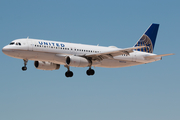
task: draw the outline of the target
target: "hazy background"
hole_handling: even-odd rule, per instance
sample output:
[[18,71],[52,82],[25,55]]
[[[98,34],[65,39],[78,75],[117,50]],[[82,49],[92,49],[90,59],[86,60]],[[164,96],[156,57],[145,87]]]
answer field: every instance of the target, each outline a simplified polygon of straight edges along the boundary
[[177,55],[165,57],[160,61],[148,64],[124,68],[114,68],[110,69],[104,68],[95,68],[95,75],[90,77],[86,75],[87,68],[70,68],[74,73],[73,78],[66,78],[64,75],[67,69],[61,66],[60,70],[50,71],[44,71],[38,70],[33,66],[33,61],[29,61],[27,65],[28,69],[25,73],[20,69],[23,65],[23,60],[11,58],[0,52],[0,120],[180,120],[180,67],[179,63],[180,57],[179,52],[180,38],[179,40],[180,24],[180,0],[137,0],[133,1],[123,0],[35,0],[0,0],[0,48],[8,44],[14,39],[30,37],[40,39],[79,43],[106,46],[113,45],[122,48],[131,47],[134,45],[151,23],[159,23],[160,26],[154,52],[158,54],[174,53]]

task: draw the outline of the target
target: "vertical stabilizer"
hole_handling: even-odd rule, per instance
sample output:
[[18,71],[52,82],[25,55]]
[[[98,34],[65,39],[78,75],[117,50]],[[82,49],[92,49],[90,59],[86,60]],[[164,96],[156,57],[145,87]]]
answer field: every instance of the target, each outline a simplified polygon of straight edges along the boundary
[[137,49],[134,51],[140,51],[144,52],[153,53],[154,48],[157,35],[159,26],[159,24],[156,24],[154,23],[150,25],[150,26],[142,36],[137,42],[134,46],[134,47],[139,46],[148,46],[147,48]]

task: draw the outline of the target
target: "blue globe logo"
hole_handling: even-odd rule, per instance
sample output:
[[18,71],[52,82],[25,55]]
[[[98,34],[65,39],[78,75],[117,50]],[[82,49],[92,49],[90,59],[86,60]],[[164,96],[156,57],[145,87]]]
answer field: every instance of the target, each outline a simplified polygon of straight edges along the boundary
[[138,51],[146,52],[151,53],[153,53],[153,47],[152,43],[150,39],[147,35],[144,34],[140,39],[135,46],[148,46],[148,47],[140,49],[135,49]]

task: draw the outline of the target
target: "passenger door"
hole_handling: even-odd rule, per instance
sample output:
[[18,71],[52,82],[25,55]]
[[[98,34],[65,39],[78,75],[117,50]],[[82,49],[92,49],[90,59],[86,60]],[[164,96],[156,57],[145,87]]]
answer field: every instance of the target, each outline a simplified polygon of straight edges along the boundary
[[33,45],[32,40],[27,39],[28,43],[28,47],[30,51],[33,51]]

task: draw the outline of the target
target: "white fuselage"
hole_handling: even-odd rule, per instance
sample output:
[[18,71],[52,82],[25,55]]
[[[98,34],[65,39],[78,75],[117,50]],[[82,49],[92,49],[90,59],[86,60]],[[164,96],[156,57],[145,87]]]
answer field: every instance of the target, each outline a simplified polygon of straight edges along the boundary
[[[75,56],[84,56],[93,54],[106,52],[116,50],[121,50],[120,48],[112,47],[108,47],[96,46],[88,45],[78,44],[63,42],[51,41],[35,39],[30,39],[26,38],[28,39],[18,39],[13,41],[15,44],[5,46],[2,51],[7,55],[11,57],[36,61],[46,61],[51,62],[57,64],[66,65],[66,61],[65,60],[66,56],[72,55]],[[125,54],[113,57],[114,58],[107,58],[105,59],[92,61],[92,66],[101,67],[111,68],[124,67],[131,66],[148,63],[156,61],[161,59],[161,57],[159,57],[155,59],[148,59],[148,60],[143,57],[148,56],[156,55],[155,54],[137,51],[135,51],[127,55]],[[21,44],[19,46],[18,42],[19,43]]]

